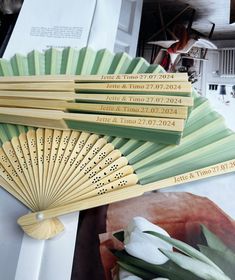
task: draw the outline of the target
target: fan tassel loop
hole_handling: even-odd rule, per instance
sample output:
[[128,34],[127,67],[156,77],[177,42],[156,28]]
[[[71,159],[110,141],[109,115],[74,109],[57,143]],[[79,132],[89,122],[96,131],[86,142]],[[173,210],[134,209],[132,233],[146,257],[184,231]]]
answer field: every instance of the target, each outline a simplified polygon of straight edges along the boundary
[[43,214],[37,212],[36,217],[37,221],[32,222],[31,224],[27,224],[21,223],[21,219],[23,219],[30,215],[30,214],[24,216],[19,219],[18,218],[18,223],[26,234],[35,239],[42,240],[44,240],[49,239],[54,237],[63,231],[64,231],[64,226],[62,222],[57,218],[56,217],[47,219],[44,219]]

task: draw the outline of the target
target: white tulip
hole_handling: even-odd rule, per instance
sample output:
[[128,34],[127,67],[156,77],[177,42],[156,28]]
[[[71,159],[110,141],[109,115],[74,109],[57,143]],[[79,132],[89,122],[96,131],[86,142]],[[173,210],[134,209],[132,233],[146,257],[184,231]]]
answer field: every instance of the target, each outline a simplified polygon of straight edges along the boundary
[[130,223],[127,228],[124,232],[124,239],[125,249],[127,253],[133,256],[143,260],[149,263],[159,265],[164,263],[169,259],[157,249],[162,248],[168,250],[173,250],[171,245],[160,239],[156,237],[142,232],[145,231],[154,231],[160,233],[164,235],[169,236],[167,232],[158,226],[151,223],[144,218],[140,217],[135,217]]

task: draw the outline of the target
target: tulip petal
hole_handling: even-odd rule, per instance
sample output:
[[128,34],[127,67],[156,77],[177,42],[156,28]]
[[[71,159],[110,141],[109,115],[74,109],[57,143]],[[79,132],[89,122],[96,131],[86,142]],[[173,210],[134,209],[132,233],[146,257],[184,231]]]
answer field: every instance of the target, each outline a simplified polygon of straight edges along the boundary
[[[222,270],[213,262],[199,251],[187,244],[183,242],[173,238],[170,238],[166,236],[156,232],[149,231],[145,233],[147,233],[163,240],[167,242],[173,246],[177,249],[184,253],[193,258],[201,261],[208,264],[216,269],[220,272],[222,272]],[[162,248],[165,249],[165,247]]]
[[134,217],[129,224],[127,228],[124,232],[124,242],[127,241],[128,243],[128,239],[131,233],[137,229],[142,232],[145,231],[153,231],[158,232],[164,235],[169,236],[169,235],[165,230],[158,226],[150,222],[146,219],[142,217]]
[[162,249],[161,251],[170,259],[182,268],[190,271],[199,277],[206,280],[232,280],[222,272],[219,271],[212,266],[199,260],[189,257],[177,252],[172,252]]
[[129,238],[128,243],[126,243],[124,247],[128,254],[153,264],[162,264],[164,263],[169,259],[157,249],[161,247],[161,245],[162,247],[168,250],[173,248],[170,246],[165,242],[159,239],[154,239],[154,237],[148,235],[143,233],[136,230],[132,232]]

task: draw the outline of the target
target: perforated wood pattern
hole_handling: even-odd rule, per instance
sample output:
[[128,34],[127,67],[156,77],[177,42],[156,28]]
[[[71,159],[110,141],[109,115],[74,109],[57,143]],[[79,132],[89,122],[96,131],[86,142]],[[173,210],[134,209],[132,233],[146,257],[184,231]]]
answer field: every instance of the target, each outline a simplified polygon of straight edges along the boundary
[[128,186],[135,185],[138,181],[137,177],[133,172],[133,168],[128,164],[128,160],[123,156],[119,150],[115,149],[113,144],[107,143],[106,139],[99,135],[75,131],[65,131],[39,128],[38,130],[31,129],[26,133],[21,133],[18,137],[14,137],[9,141],[5,142],[0,150],[0,174],[7,182],[11,187],[10,192],[30,208],[34,211],[42,210],[64,205],[91,197],[98,196],[111,191]]

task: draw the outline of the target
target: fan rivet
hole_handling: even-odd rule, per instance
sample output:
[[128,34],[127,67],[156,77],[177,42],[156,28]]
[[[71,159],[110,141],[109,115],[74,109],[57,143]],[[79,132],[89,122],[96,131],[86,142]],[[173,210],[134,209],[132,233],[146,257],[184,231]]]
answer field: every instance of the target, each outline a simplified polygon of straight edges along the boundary
[[44,218],[44,217],[43,213],[37,213],[36,215],[36,219],[39,220],[43,220]]

